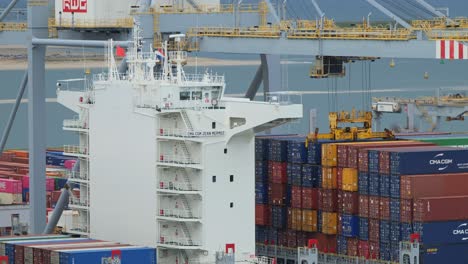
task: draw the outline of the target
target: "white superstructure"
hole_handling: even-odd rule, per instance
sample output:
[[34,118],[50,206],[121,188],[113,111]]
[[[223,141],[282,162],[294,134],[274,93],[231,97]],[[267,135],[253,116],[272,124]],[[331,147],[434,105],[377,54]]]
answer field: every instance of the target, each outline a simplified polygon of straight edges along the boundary
[[73,91],[60,84],[58,91],[58,101],[78,113],[76,121],[80,124],[74,130],[80,134],[80,145],[65,154],[79,156],[84,165],[80,168],[86,175],[80,183],[83,188],[78,205],[71,205],[83,216],[76,229],[78,234],[85,233],[93,238],[158,247],[158,263],[189,263],[214,262],[214,253],[224,250],[226,244],[235,244],[236,260],[248,259],[255,255],[254,186],[254,137],[256,133],[302,117],[302,104],[291,105],[280,102],[257,102],[241,98],[231,98],[224,96],[225,85],[224,77],[207,72],[197,75],[185,73],[182,66],[186,61],[187,54],[182,51],[161,51],[142,53],[137,28],[133,48],[127,53],[128,71],[125,75],[117,73],[111,48],[108,54],[109,72],[95,76],[91,87],[84,91]]

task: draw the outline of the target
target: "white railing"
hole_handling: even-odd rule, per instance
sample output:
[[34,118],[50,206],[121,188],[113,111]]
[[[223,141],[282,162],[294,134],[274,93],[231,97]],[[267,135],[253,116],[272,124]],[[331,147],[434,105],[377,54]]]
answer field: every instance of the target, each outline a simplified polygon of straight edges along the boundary
[[80,206],[89,207],[89,201],[87,200],[83,201],[79,199],[81,198],[71,197],[70,196],[69,204],[72,205]]
[[180,246],[200,246],[202,245],[201,241],[180,237],[170,236],[161,236],[159,242],[161,244],[173,245]]
[[212,131],[192,130],[183,129],[167,128],[162,128],[158,130],[158,136],[180,137],[205,137],[218,136],[222,136],[226,133],[223,131]]
[[195,161],[190,158],[189,158],[184,155],[180,155],[168,154],[163,153],[159,155],[158,162],[164,163],[181,164],[200,164],[200,163]]
[[284,92],[275,92],[273,93],[267,93],[266,98],[266,102],[268,102],[274,104],[284,105],[297,104],[302,104],[302,96],[298,94],[294,93]]
[[64,91],[86,91],[90,90],[90,85],[87,79],[81,78],[77,79],[58,80],[56,84],[57,88],[58,89]]
[[66,145],[65,145],[63,149],[64,153],[79,154],[84,155],[88,155],[88,148],[84,146]]
[[199,191],[200,189],[196,187],[194,187],[193,183],[183,182],[168,182],[160,181],[158,189],[161,190],[165,190],[184,191]]
[[69,174],[69,178],[72,179],[82,180],[86,180],[90,179],[88,177],[88,173],[84,171],[70,171]]
[[169,217],[173,218],[188,219],[201,219],[201,215],[199,212],[195,213],[194,211],[186,209],[175,209],[161,208],[159,211],[159,216]]
[[63,127],[69,128],[73,128],[88,129],[88,125],[87,121],[78,117],[74,117],[73,119],[68,119],[63,121]]

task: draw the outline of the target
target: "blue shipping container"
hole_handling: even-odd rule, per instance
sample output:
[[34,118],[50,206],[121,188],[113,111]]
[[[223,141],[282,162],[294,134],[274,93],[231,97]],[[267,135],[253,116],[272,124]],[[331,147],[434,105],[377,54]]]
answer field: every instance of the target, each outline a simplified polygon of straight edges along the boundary
[[390,239],[392,242],[397,241],[397,242],[401,241],[401,226],[400,222],[391,222],[390,225]]
[[390,261],[391,259],[391,252],[390,248],[391,248],[390,242],[386,242],[380,241],[380,258],[381,260]]
[[268,180],[268,162],[266,161],[260,160],[255,162],[255,180],[258,182],[267,182]]
[[322,231],[322,221],[323,223],[322,219],[323,221],[322,216],[322,212],[323,211],[319,210],[317,212],[317,230],[320,234]]
[[339,254],[346,255],[347,253],[347,241],[346,237],[342,236],[337,236],[337,253]]
[[268,145],[268,159],[272,161],[281,162],[286,162],[287,160],[287,146],[288,142],[287,139],[271,139]]
[[390,201],[390,220],[393,221],[399,222],[400,220],[400,199],[395,198],[391,198]]
[[399,256],[400,248],[399,241],[391,241],[390,246],[390,255],[391,261],[398,263],[399,261]]
[[341,226],[341,234],[346,237],[358,237],[359,235],[359,217],[357,216],[343,214],[339,216],[341,220],[340,222]]
[[98,248],[94,249],[72,250],[67,250],[61,251],[59,256],[61,264],[78,264],[101,263],[112,263],[112,252],[119,251],[120,255],[120,263],[141,263],[156,264],[156,249],[152,248],[140,247],[119,247],[115,248],[100,249]]
[[270,139],[271,138],[256,138],[255,141],[255,159],[258,160],[267,160],[268,158],[268,147]]
[[293,163],[307,163],[308,160],[307,155],[308,155],[308,151],[306,147],[305,146],[305,137],[303,138],[295,139],[288,141],[287,154],[288,158],[288,162]]
[[380,174],[380,180],[379,184],[380,196],[385,197],[390,197],[390,175],[382,174]]
[[316,165],[304,164],[302,166],[302,186],[305,187],[319,188],[320,184],[321,167]]
[[379,151],[377,150],[369,150],[368,153],[368,171],[371,173],[378,173],[379,171]]
[[[288,172],[288,184],[291,184],[297,186],[302,186],[302,166],[303,165],[299,164],[288,163],[287,168]],[[289,183],[289,178],[291,178],[291,183]]]
[[268,204],[268,183],[260,182],[256,182],[255,187],[255,200],[256,204]]
[[440,173],[455,173],[468,172],[468,149],[461,149],[441,147],[423,147],[425,148],[401,149],[391,149],[390,158],[390,168],[392,174],[403,175],[425,174]]
[[287,228],[287,209],[286,207],[276,206],[272,206],[272,227],[281,229],[286,228]]
[[395,174],[391,175],[390,176],[390,197],[395,198],[400,198],[400,176],[398,175],[393,175]]
[[380,222],[380,241],[383,242],[390,242],[390,221],[382,220]]
[[454,244],[432,245],[425,245],[421,248],[420,253],[420,263],[423,264],[464,264],[468,263],[468,244],[464,243],[465,244]]
[[378,196],[380,196],[380,175],[377,173],[372,172],[370,173],[369,174],[369,195]]
[[368,195],[369,193],[369,173],[367,172],[359,172],[358,179],[358,188],[359,194],[364,195]]
[[425,244],[440,244],[459,243],[463,243],[468,244],[468,220],[462,221],[452,221],[438,222],[418,223],[414,223],[413,226],[414,233],[420,234],[421,242]]
[[262,226],[260,226],[256,225],[255,229],[256,233],[256,242],[259,243],[266,243],[264,242],[268,241],[268,229]]
[[274,228],[269,228],[268,233],[268,244],[273,245],[277,245],[278,243],[278,230]]
[[410,239],[411,234],[413,234],[413,225],[410,223],[400,223],[401,227],[401,240],[404,241],[409,241]]
[[368,218],[364,218],[362,217],[360,218],[359,219],[359,239],[367,241],[369,238],[369,232],[368,234],[369,226],[369,222]]

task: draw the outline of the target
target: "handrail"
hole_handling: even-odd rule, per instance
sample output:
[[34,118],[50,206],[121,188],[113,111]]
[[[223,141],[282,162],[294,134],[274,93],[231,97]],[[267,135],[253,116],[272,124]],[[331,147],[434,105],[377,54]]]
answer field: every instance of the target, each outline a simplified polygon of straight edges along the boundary
[[83,19],[61,18],[55,18],[55,23],[51,24],[52,27],[65,28],[133,28],[133,18],[109,19]]
[[64,149],[63,147],[64,153],[80,154],[83,155],[88,155],[88,148],[84,146],[68,145],[64,145]]
[[193,164],[200,164],[200,162],[195,161],[188,157],[182,154],[173,154],[161,153],[159,157],[158,162],[164,163],[181,164],[188,164],[186,165]]
[[196,212],[188,209],[176,209],[164,208],[160,208],[159,211],[159,216],[175,218],[186,219],[201,219],[201,214],[200,212]]
[[87,121],[83,119],[80,119],[79,116],[75,116],[73,119],[69,119],[63,120],[63,127],[68,128],[74,128],[85,129],[89,129]]
[[221,136],[225,134],[225,131],[221,131],[221,130],[217,131],[205,130],[190,130],[184,129],[164,128],[160,128],[157,134],[159,136],[181,137],[191,138],[198,137],[200,137]]
[[193,183],[185,182],[174,182],[170,181],[168,182],[164,181],[160,181],[158,188],[158,190],[164,190],[183,191],[200,191],[200,188],[194,187],[194,185]]
[[174,245],[185,246],[200,246],[202,245],[201,241],[185,238],[178,237],[172,236],[161,236],[159,240],[159,243],[162,244]]

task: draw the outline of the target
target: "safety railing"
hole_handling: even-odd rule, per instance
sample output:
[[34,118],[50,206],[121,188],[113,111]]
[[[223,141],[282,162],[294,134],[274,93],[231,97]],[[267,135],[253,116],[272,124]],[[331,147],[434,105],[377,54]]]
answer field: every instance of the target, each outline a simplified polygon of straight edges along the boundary
[[201,219],[201,214],[202,213],[191,210],[185,209],[174,209],[164,208],[160,208],[159,211],[159,216],[172,218],[185,219],[195,219],[193,220]]
[[86,155],[90,154],[88,152],[88,148],[84,146],[66,145],[65,145],[63,149],[64,153],[71,154],[75,154]]
[[133,28],[133,18],[109,19],[78,19],[59,17],[55,17],[55,23],[51,26],[59,28]]
[[210,37],[238,37],[261,38],[279,38],[281,35],[280,26],[267,26],[265,27],[260,27],[238,28],[214,27],[207,27],[192,29],[187,32],[187,35],[194,37],[201,37],[205,36]]
[[180,182],[164,181],[160,181],[158,188],[158,190],[162,190],[179,191],[199,191],[200,189],[192,183],[186,182]]
[[366,29],[360,28],[338,28],[333,30],[309,30],[291,29],[288,33],[287,37],[291,39],[337,39],[358,40],[362,39],[371,40],[405,40],[416,39],[416,36],[413,31],[404,29],[394,30],[390,30],[378,28],[370,28]]
[[358,257],[354,257],[345,255],[332,254],[326,253],[319,253],[318,256],[318,264],[336,263],[339,264],[399,264],[396,262],[380,260],[373,260],[367,259],[363,257],[362,258]]
[[4,23],[0,23],[0,32],[3,31],[26,31],[28,30],[28,26],[27,23],[8,22],[2,22]]
[[75,79],[58,80],[56,84],[57,88],[58,89],[62,91],[87,91],[91,88],[90,84],[88,80],[84,78],[78,78],[76,79]]
[[[189,5],[182,7],[176,5],[172,5],[160,6],[155,9],[155,12],[159,13],[170,14],[179,14],[184,13],[188,14],[193,13],[201,13],[199,14],[206,13],[231,13],[237,10],[240,12],[259,12],[258,4],[243,4],[237,5],[229,4],[225,4],[213,5],[205,4],[203,5],[198,5],[197,8]],[[136,10],[135,14],[139,13]]]
[[187,238],[172,236],[160,236],[159,243],[162,244],[180,246],[200,246],[202,245],[201,241],[189,239]]
[[81,119],[77,116],[76,116],[72,119],[67,119],[63,121],[63,127],[68,128],[89,129],[87,121],[83,119]]
[[198,130],[174,129],[175,128],[173,128],[160,128],[157,134],[158,136],[175,137],[191,138],[198,137],[209,137],[218,136],[222,136],[226,133],[223,131],[212,131],[206,130],[208,131]]
[[302,104],[302,96],[299,94],[292,93],[286,92],[275,92],[271,93],[267,93],[265,102],[267,102],[273,104],[285,105],[298,104]]
[[88,174],[86,171],[70,171],[69,174],[69,179],[74,180],[87,180],[89,179]]
[[428,38],[434,40],[453,40],[468,41],[468,31],[452,30],[447,30],[441,31],[437,30],[433,30],[429,32],[427,32],[427,34]]
[[190,158],[185,156],[186,155],[176,155],[172,154],[162,153],[159,157],[158,162],[163,163],[173,164],[188,165],[195,165],[200,164],[199,162],[195,161]]
[[72,205],[80,206],[85,207],[89,207],[89,202],[88,200],[84,200],[84,201],[79,198],[74,197],[70,197],[69,204]]

